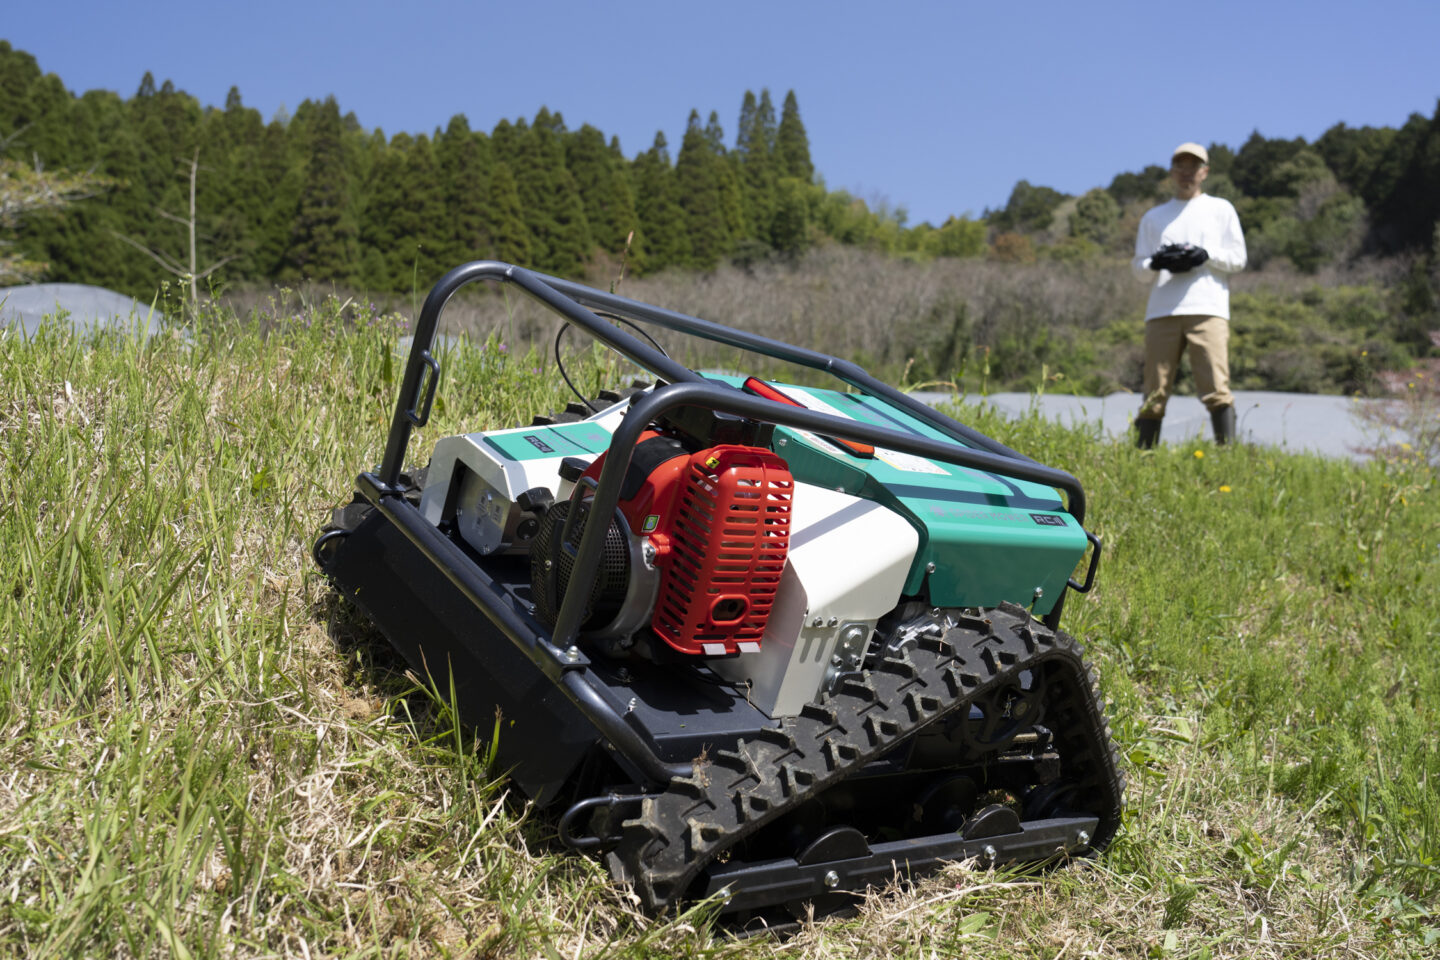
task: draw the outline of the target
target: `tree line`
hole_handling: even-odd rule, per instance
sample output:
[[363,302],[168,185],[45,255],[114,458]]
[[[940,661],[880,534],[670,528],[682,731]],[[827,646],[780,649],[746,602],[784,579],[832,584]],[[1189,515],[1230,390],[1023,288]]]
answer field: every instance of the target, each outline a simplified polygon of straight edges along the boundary
[[[853,245],[911,258],[987,256],[1000,261],[1077,260],[1128,255],[1142,211],[1167,195],[1166,168],[1150,165],[1077,196],[1020,180],[1003,208],[908,227],[903,210],[873,209],[844,191],[829,191],[815,168],[795,92],[787,93],[778,112],[768,90],[744,93],[732,141],[715,112],[692,111],[676,152],[660,132],[648,148],[627,159],[618,141],[588,123],[572,131],[559,113],[542,107],[532,119],[501,120],[488,132],[472,130],[463,114],[428,135],[368,130],[332,98],[304,103],[267,121],[232,88],[223,107],[202,106],[194,97],[146,74],[131,98],[100,89],[75,96],[31,56],[0,39],[0,228],[0,284],[44,277],[92,283],[147,297],[165,275],[156,262],[183,267],[187,202],[194,178],[192,274],[224,262],[216,277],[227,284],[269,284],[313,280],[387,293],[425,289],[444,269],[486,256],[574,277],[601,262],[637,273],[794,257],[819,242]],[[1417,278],[1440,258],[1440,110],[1430,118],[1415,113],[1401,128],[1335,126],[1316,140],[1267,138],[1256,132],[1238,149],[1213,142],[1207,191],[1237,204],[1255,266],[1286,259],[1304,272],[1367,255],[1415,254]]]
[[[424,289],[443,271],[463,261],[491,257],[576,277],[600,257],[639,272],[795,255],[822,239],[889,249],[920,243],[895,215],[875,211],[843,191],[829,191],[816,174],[796,95],[790,90],[777,111],[768,90],[744,93],[734,140],[728,139],[716,112],[692,112],[674,156],[662,132],[633,159],[594,125],[568,128],[561,114],[542,107],[533,119],[501,120],[490,132],[472,130],[463,114],[429,136],[368,130],[332,98],[304,103],[267,121],[232,88],[223,107],[204,106],[168,81],[158,86],[148,72],[129,99],[104,89],[73,96],[55,74],[43,74],[32,56],[0,40],[0,177],[31,176],[44,168],[93,173],[96,197],[12,222],[15,246],[8,283],[44,274],[146,295],[163,275],[154,260],[179,261],[184,240],[174,211],[186,208],[193,161],[199,262],[226,261],[222,276],[227,283],[317,280],[381,291]],[[984,246],[984,225],[959,220],[925,242],[940,256],[980,252]]]

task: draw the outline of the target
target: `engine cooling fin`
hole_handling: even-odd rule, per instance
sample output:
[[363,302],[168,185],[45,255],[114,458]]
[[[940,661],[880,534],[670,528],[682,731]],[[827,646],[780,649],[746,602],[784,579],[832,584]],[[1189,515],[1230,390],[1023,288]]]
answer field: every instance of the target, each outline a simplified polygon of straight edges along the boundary
[[[568,538],[564,537],[564,528],[572,506],[571,501],[563,501],[550,509],[542,520],[530,553],[531,574],[537,618],[547,626],[553,626],[558,617],[561,604],[573,572],[575,553],[590,517],[590,504],[584,501],[573,507],[578,513]],[[609,523],[599,569],[585,607],[583,623],[591,627],[601,626],[613,617],[623,603],[630,574],[630,566],[625,534],[617,520],[612,518]]]
[[[1043,830],[1009,835],[955,835],[945,860],[983,854],[990,860],[1029,860],[1103,849],[1117,833],[1122,806],[1123,780],[1093,674],[1077,641],[1032,619],[1023,607],[1007,604],[964,618],[939,638],[927,637],[878,662],[875,669],[846,678],[836,691],[774,728],[717,754],[690,777],[673,779],[664,792],[644,797],[637,816],[623,822],[619,841],[606,860],[613,876],[632,883],[646,909],[659,914],[673,909],[683,900],[705,894],[703,874],[731,847],[893,750],[931,724],[979,705],[994,704],[1007,688],[1021,688],[1028,673],[1044,674],[1047,697],[1045,712],[1067,789],[1066,808],[1088,813],[1095,828],[1061,842]],[[801,899],[865,886],[875,872],[873,858],[844,860],[807,871],[788,860],[772,873],[785,878],[783,899]],[[774,888],[747,895],[744,872],[726,865],[715,872],[735,876],[735,882],[711,883],[711,891],[742,902],[774,903],[780,895]],[[1001,735],[972,744],[971,750],[999,754],[1011,741]],[[862,864],[868,871],[848,869],[845,864]]]

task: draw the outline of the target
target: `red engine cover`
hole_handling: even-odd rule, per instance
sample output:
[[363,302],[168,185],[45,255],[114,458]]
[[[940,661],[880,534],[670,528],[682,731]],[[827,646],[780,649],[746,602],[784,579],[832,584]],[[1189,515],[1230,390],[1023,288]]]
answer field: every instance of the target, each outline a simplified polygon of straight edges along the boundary
[[669,645],[687,654],[737,653],[739,644],[761,642],[787,557],[794,481],[784,461],[767,449],[734,445],[720,445],[691,455],[678,479],[681,485],[674,507],[661,516],[653,539],[659,550],[662,579],[651,628]]

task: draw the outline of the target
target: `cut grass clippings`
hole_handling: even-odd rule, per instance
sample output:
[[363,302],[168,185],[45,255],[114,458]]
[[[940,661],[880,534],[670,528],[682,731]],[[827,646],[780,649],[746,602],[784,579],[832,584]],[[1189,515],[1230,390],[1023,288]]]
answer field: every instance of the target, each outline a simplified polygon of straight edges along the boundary
[[[445,695],[427,691],[314,569],[308,552],[319,527],[381,453],[402,366],[388,324],[343,321],[332,301],[285,320],[204,316],[193,340],[0,336],[0,741],[0,956],[369,957],[511,956],[1082,957],[1432,957],[1440,947],[1440,834],[1435,737],[1440,683],[1440,488],[1420,466],[1336,463],[1249,447],[1167,446],[1150,453],[1033,419],[1011,424],[968,409],[961,418],[1082,481],[1105,550],[1095,591],[1069,599],[1064,621],[1098,667],[1130,786],[1124,831],[1105,857],[1043,870],[988,870],[961,863],[923,881],[870,892],[854,915],[807,922],[788,940],[733,941],[713,926],[708,906],[662,921],[645,918],[596,861],[564,852],[543,812],[533,811],[489,762],[490,731],[458,730]],[[571,399],[547,362],[501,350],[494,341],[450,353],[432,423],[411,446],[420,461],[440,435],[522,423]],[[591,356],[578,370],[581,388],[623,385],[629,373]]]

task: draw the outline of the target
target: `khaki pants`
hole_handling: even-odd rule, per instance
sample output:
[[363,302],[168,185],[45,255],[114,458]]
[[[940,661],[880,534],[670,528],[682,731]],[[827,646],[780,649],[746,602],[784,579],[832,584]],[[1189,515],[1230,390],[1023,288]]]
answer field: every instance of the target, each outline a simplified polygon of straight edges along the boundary
[[1197,393],[1207,409],[1213,411],[1233,404],[1234,399],[1229,388],[1228,352],[1229,327],[1227,319],[1198,315],[1156,317],[1145,324],[1144,403],[1136,419],[1161,419],[1164,415],[1167,401],[1173,390],[1183,353],[1188,350]]

